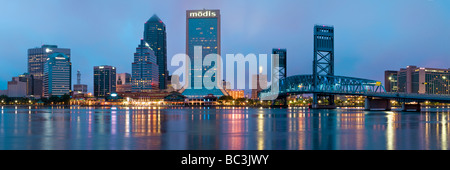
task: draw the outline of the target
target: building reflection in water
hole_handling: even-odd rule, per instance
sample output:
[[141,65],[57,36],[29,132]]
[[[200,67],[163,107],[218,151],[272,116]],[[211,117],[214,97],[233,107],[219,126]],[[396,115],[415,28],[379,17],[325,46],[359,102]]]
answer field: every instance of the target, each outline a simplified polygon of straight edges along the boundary
[[397,122],[396,122],[398,118],[399,114],[389,111],[388,110],[386,117],[387,121],[386,130],[386,149],[389,150],[395,150],[395,140],[396,138],[395,133],[396,135]]
[[[450,112],[428,112],[428,111],[421,115],[421,117],[424,122],[426,122],[425,125],[424,139],[424,142],[426,147],[423,149],[432,150],[439,149],[444,150],[448,150],[448,141],[449,143],[448,137],[449,139],[448,133],[450,133],[449,128],[449,114]],[[440,145],[435,145],[437,143]]]
[[425,109],[420,113],[392,111],[388,112],[382,111],[365,112],[359,109],[347,108],[341,108],[334,110],[312,110],[305,108],[271,109],[263,108],[229,107],[217,109],[211,108],[197,108],[121,107],[81,107],[77,106],[67,107],[7,106],[1,106],[0,125],[0,149],[85,149],[89,150],[104,149],[132,149],[141,150],[150,149],[203,150],[207,149],[242,150],[321,150],[326,149],[349,150],[401,150],[405,149],[448,150],[450,128],[449,121],[450,109]]
[[146,149],[157,150],[161,149],[162,144],[161,137],[162,132],[161,125],[165,115],[161,115],[159,109],[149,108],[143,108],[137,107],[139,108],[133,108],[131,115],[131,133],[134,138],[141,138],[138,144],[139,144],[140,149]]
[[220,142],[221,144],[220,149],[227,150],[243,150],[247,149],[246,137],[248,133],[248,114],[247,109],[241,109],[230,109],[228,114],[216,115],[220,117],[220,121],[222,122],[223,126],[221,126],[221,133],[222,133]]

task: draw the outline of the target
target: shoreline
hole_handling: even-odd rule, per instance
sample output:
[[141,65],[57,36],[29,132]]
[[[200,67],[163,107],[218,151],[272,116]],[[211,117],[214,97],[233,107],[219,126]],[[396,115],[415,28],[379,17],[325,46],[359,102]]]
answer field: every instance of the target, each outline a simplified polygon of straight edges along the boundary
[[[147,107],[151,108],[152,107],[157,107],[170,108],[174,107],[193,108],[227,108],[231,107],[244,108],[309,108],[309,106],[252,106],[232,105],[219,105],[203,106],[195,105],[191,106],[181,105],[170,105],[150,106],[135,106],[115,105],[0,105],[0,107],[28,107],[32,106],[39,107],[143,107],[143,108]],[[422,108],[450,108],[450,106],[431,106],[423,105]],[[336,106],[336,108],[364,108],[364,106]],[[397,108],[402,106],[392,106],[393,108]]]

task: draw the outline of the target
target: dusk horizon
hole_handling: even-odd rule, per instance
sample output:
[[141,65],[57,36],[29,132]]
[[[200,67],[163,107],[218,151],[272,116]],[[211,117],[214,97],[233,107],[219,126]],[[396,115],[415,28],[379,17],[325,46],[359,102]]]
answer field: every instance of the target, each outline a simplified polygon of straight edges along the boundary
[[76,71],[80,69],[82,76],[82,84],[88,84],[88,91],[92,93],[93,75],[93,66],[108,65],[117,67],[117,73],[130,73],[133,54],[143,35],[144,23],[155,14],[165,23],[167,30],[167,56],[169,75],[178,67],[169,66],[173,55],[186,52],[186,10],[209,9],[217,9],[221,11],[222,57],[226,54],[271,54],[273,48],[285,48],[288,54],[287,76],[312,73],[313,49],[313,28],[315,24],[333,25],[335,30],[335,71],[336,75],[364,78],[384,82],[384,70],[398,70],[409,65],[414,65],[420,67],[448,69],[450,61],[450,49],[446,40],[450,39],[450,35],[446,30],[450,30],[450,22],[445,22],[450,16],[450,2],[441,0],[385,1],[370,2],[350,1],[292,1],[288,0],[280,1],[152,1],[84,1],[4,1],[0,7],[1,42],[0,51],[0,59],[7,62],[0,62],[0,90],[5,90],[10,79],[27,72],[27,50],[46,44],[71,49],[72,71],[72,82],[76,82]]

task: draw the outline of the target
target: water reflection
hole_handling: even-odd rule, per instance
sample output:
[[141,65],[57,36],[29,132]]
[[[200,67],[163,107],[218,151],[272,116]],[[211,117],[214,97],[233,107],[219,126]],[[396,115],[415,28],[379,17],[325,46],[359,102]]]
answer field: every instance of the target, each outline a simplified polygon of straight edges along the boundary
[[273,109],[240,107],[208,108],[193,108],[175,107],[171,108],[151,107],[84,107],[74,106],[70,107],[2,106],[0,118],[0,149],[43,149],[47,150],[60,149],[84,149],[93,150],[97,149],[118,150],[126,149],[141,150],[149,149],[151,150],[168,149],[182,150],[186,149],[203,150],[310,150],[401,150],[405,149],[436,150],[447,150],[449,143],[449,119],[450,110],[446,108],[427,108],[421,113],[410,113],[394,111],[384,112],[366,112],[356,108],[344,108],[333,110],[309,110],[308,108],[296,107],[285,109]]

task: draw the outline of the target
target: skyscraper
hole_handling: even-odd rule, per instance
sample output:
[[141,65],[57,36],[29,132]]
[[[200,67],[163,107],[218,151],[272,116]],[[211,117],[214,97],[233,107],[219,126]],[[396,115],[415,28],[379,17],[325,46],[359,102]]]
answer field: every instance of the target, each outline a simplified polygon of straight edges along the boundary
[[159,88],[158,70],[158,66],[156,63],[156,57],[154,52],[147,42],[146,44],[142,38],[141,43],[136,49],[136,53],[134,53],[134,61],[132,64],[132,92],[149,92]]
[[155,14],[145,23],[144,36],[144,41],[149,44],[149,45],[153,50],[155,54],[156,58],[156,62],[158,66],[159,88],[160,89],[166,89],[167,87],[167,79],[168,75],[167,64],[167,54],[166,33],[166,29],[165,25],[159,17]]
[[36,48],[28,49],[28,73],[30,73],[36,79],[43,79],[44,69],[44,65],[49,55],[56,53],[61,53],[65,54],[68,58],[69,63],[70,61],[71,52],[70,49],[64,48],[60,48],[59,49],[57,45],[42,45],[40,48]]
[[112,94],[116,92],[116,68],[112,66],[108,66],[104,65],[106,66],[95,66],[94,69],[94,96],[99,97],[107,97]]
[[54,53],[49,55],[44,65],[43,83],[44,89],[44,97],[57,96],[61,96],[65,94],[69,94],[71,90],[71,63],[69,57],[63,53]]
[[34,82],[30,88],[34,89],[33,90],[33,96],[36,97],[41,97],[43,94],[43,83],[44,69],[44,65],[50,55],[56,53],[61,53],[65,54],[68,58],[69,62],[70,62],[71,53],[70,49],[66,48],[60,48],[59,49],[57,45],[47,45],[43,44],[39,49],[39,47],[28,49],[28,65],[27,63],[29,76],[31,76]]
[[[186,89],[182,89],[182,94],[188,97],[203,97],[212,94],[217,97],[223,96],[226,92],[222,89],[218,89],[214,87],[207,88],[203,82],[203,77],[208,70],[214,67],[214,65],[208,66],[204,66],[201,64],[204,58],[209,54],[216,54],[221,55],[221,51],[220,12],[219,10],[205,10],[187,10],[186,13],[186,53],[189,57],[191,62],[190,70],[187,70],[187,79],[188,86]],[[222,83],[221,80],[216,80],[217,73],[214,77],[204,77],[212,79],[211,82]],[[194,55],[194,50],[196,47],[200,49],[201,54]],[[220,65],[217,65],[217,71],[221,71]]]

